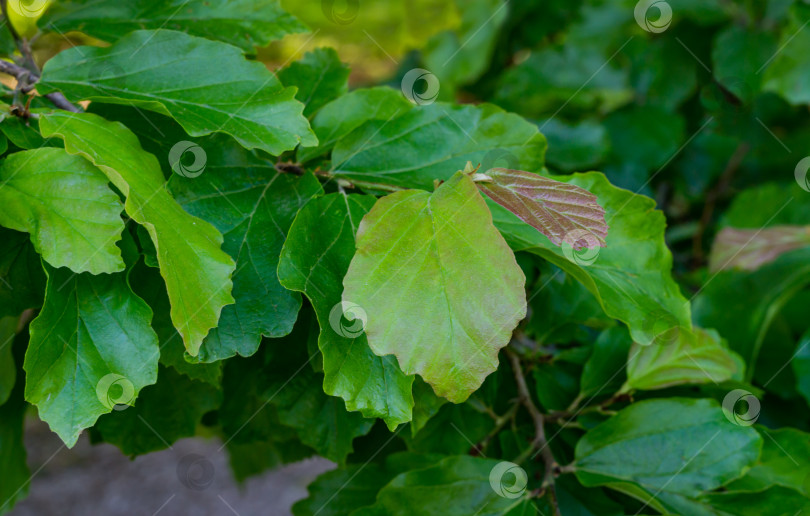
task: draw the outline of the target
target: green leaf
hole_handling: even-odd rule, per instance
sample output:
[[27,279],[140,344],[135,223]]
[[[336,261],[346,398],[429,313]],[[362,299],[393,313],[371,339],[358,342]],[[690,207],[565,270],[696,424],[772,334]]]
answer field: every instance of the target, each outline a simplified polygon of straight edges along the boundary
[[125,226],[120,216],[123,207],[117,195],[109,188],[106,176],[83,157],[72,156],[61,149],[43,148],[12,154],[0,166],[0,203],[5,207],[0,213],[0,224],[9,228],[30,233],[35,249],[54,267],[68,267],[77,272],[90,272],[94,274],[118,272],[125,269],[119,248],[115,245]]
[[634,344],[630,351],[627,363],[627,379],[624,389],[654,390],[681,384],[704,383],[711,382],[718,383],[731,379],[737,372],[737,363],[725,343],[715,331],[695,328],[694,332],[685,331],[671,336],[672,340],[662,343],[655,343],[645,346]]
[[342,282],[354,254],[356,229],[361,219],[375,203],[375,197],[335,193],[313,200],[301,210],[292,225],[282,251],[278,269],[279,279],[284,287],[305,293],[315,309],[321,329],[317,344],[323,355],[324,390],[327,394],[345,399],[347,411],[361,411],[365,417],[381,417],[392,431],[397,425],[411,420],[411,410],[414,404],[411,388],[413,377],[403,374],[393,356],[378,357],[371,351],[365,334],[351,322],[344,320],[352,308],[341,304]]
[[796,351],[791,360],[791,365],[796,377],[796,389],[810,404],[810,330],[807,330],[802,336],[798,343]]
[[[773,319],[787,302],[810,282],[810,247],[787,252],[774,261],[753,272],[722,271],[710,277],[695,299],[693,306],[695,323],[703,327],[714,328],[728,341],[731,348],[742,356],[748,365],[746,373],[747,380],[752,377],[763,340]],[[739,292],[745,292],[746,296],[740,296]]]
[[411,436],[415,437],[420,430],[436,415],[447,400],[436,395],[431,387],[419,377],[414,377],[413,394],[414,401],[413,414],[411,425]]
[[[223,362],[205,363],[192,363],[186,360],[182,339],[172,323],[170,313],[170,304],[165,285],[158,270],[140,261],[134,267],[130,273],[130,282],[136,295],[145,300],[154,313],[151,324],[159,339],[160,349],[160,361],[162,365],[173,367],[176,371],[194,380],[205,382],[216,387],[220,387],[223,373]],[[152,243],[147,234],[145,238],[147,242]]]
[[299,209],[314,196],[322,193],[319,181],[310,174],[300,177],[279,173],[269,164],[253,159],[250,165],[229,170],[224,174],[209,174],[193,179],[173,176],[169,185],[178,202],[190,214],[213,224],[224,236],[223,249],[236,261],[236,270],[233,276],[233,295],[237,303],[224,308],[218,324],[205,338],[197,358],[202,362],[212,362],[236,355],[249,356],[256,352],[262,336],[282,337],[291,331],[301,305],[300,295],[289,291],[280,284],[276,273],[280,253],[289,229]]
[[240,483],[269,469],[273,469],[281,465],[299,461],[315,455],[315,451],[296,440],[277,442],[271,440],[245,444],[230,442],[227,446],[229,457],[229,462],[235,478]]
[[730,26],[717,34],[712,51],[712,60],[713,74],[718,82],[744,104],[751,104],[759,91],[762,78],[760,67],[767,62],[777,52],[777,42],[772,33],[751,28],[734,25]]
[[114,42],[128,33],[140,29],[166,29],[186,32],[193,35],[226,42],[250,52],[256,47],[262,47],[290,33],[304,32],[307,28],[282,9],[277,0],[136,0],[125,2],[108,2],[104,0],[68,0],[55,3],[39,23],[43,30],[60,32],[79,31],[108,42]]
[[[11,510],[15,504],[27,495],[31,478],[30,472],[26,460],[26,450],[23,438],[24,434],[25,415],[28,407],[23,398],[25,379],[20,373],[16,378],[11,394],[7,401],[0,405],[0,471],[2,475],[0,485],[0,514],[5,514]],[[15,351],[18,360],[22,360],[22,353],[20,349]],[[7,343],[6,347],[11,348],[13,343]]]
[[719,405],[713,400],[670,398],[638,402],[622,410],[615,416],[587,432],[576,445],[575,473],[580,482],[587,487],[627,481],[654,495],[662,492],[693,496],[721,486],[742,474],[759,456],[763,440],[753,428],[740,426],[729,423]]
[[345,94],[348,90],[348,84],[349,70],[348,66],[341,62],[337,52],[331,48],[319,48],[306,54],[299,60],[294,62],[277,72],[278,77],[284,86],[294,86],[298,88],[296,98],[305,105],[303,114],[309,119],[326,104]]
[[0,316],[19,316],[25,309],[40,307],[43,299],[46,280],[39,257],[35,251],[27,234],[0,227]]
[[620,389],[626,377],[625,368],[632,342],[626,328],[622,326],[616,326],[602,332],[594,343],[591,355],[583,367],[582,375],[580,381],[580,389],[579,398],[583,399],[587,397],[612,394]]
[[54,146],[53,143],[46,140],[39,134],[36,120],[23,121],[20,117],[5,115],[0,122],[0,129],[10,142],[22,149],[36,149],[47,146]]
[[307,162],[328,152],[334,147],[335,143],[369,120],[390,120],[411,109],[412,104],[406,100],[400,91],[385,87],[377,87],[366,89],[357,89],[332,101],[321,108],[312,120],[312,127],[320,143],[315,147],[299,147],[297,151],[297,159],[301,162]]
[[219,132],[230,134],[246,148],[258,148],[275,155],[301,145],[316,145],[317,141],[302,114],[303,105],[294,99],[295,89],[283,87],[278,79],[261,63],[248,61],[236,47],[173,31],[160,30],[132,32],[108,48],[80,47],[65,50],[47,62],[37,88],[41,95],[59,90],[73,100],[87,100],[131,105],[174,117],[192,137]]
[[810,44],[810,33],[804,30],[808,16],[807,6],[795,4],[791,11],[789,24],[783,28],[777,52],[771,56],[771,60],[764,69],[763,90],[775,92],[783,97],[793,105],[810,104],[810,87],[808,87],[810,64],[808,60],[808,54],[805,50]]
[[[397,476],[380,491],[375,504],[368,509],[355,513],[359,516],[384,515],[393,516],[419,514],[423,515],[466,516],[474,514],[484,516],[506,515],[514,508],[526,503],[523,497],[510,498],[499,495],[490,484],[491,473],[500,463],[496,460],[465,456],[448,457],[430,467],[406,472]],[[527,514],[535,513],[530,510]]]
[[19,318],[15,317],[4,317],[0,319],[0,405],[3,405],[9,398],[16,382],[16,374],[17,370],[12,352],[13,343],[16,333]]
[[157,159],[142,149],[135,135],[119,123],[109,122],[93,114],[72,114],[60,112],[41,116],[40,122],[43,133],[49,136],[57,135],[65,141],[67,151],[87,158],[103,171],[113,183],[126,197],[125,209],[133,219],[146,227],[157,249],[161,273],[166,283],[171,305],[172,320],[182,337],[187,350],[192,356],[197,355],[203,339],[211,328],[216,326],[223,306],[234,302],[231,292],[232,285],[230,276],[234,269],[233,260],[219,248],[223,240],[222,236],[211,224],[187,214],[167,192]]
[[611,152],[624,163],[635,163],[648,170],[656,169],[667,163],[676,153],[685,137],[685,122],[683,118],[664,109],[652,106],[642,106],[614,112],[603,120],[613,147]]
[[548,141],[548,151],[546,157],[550,167],[556,167],[567,172],[579,170],[588,170],[604,160],[610,148],[610,142],[604,126],[594,121],[586,120],[574,125],[569,125],[562,121],[553,118],[545,121],[541,124],[542,130]]
[[401,452],[389,455],[383,464],[368,463],[351,465],[322,474],[308,486],[309,497],[293,505],[293,515],[298,516],[342,516],[362,507],[372,506],[375,502],[378,491],[397,475],[406,471],[430,466],[442,458],[438,455]]
[[679,327],[683,330],[691,328],[689,304],[671,276],[672,256],[664,241],[665,221],[663,213],[654,210],[655,203],[650,199],[613,186],[601,173],[591,172],[571,176],[553,178],[577,185],[597,196],[600,205],[604,206],[610,230],[606,239],[607,247],[574,252],[572,248],[562,249],[554,245],[549,239],[505,209],[493,203],[489,203],[495,224],[514,251],[527,251],[538,255],[556,265],[585,285],[598,299],[606,314],[627,324],[635,342],[645,345],[660,339],[660,335],[671,328]]
[[432,194],[412,190],[395,193],[379,200],[361,222],[357,234],[357,250],[344,280],[343,302],[359,305],[369,316],[365,329],[371,349],[379,356],[395,354],[405,374],[419,373],[434,389],[436,394],[456,403],[462,402],[483,383],[485,377],[498,368],[498,350],[508,344],[512,331],[526,313],[525,278],[512,253],[493,226],[486,205],[469,176],[459,172]]
[[[461,455],[470,452],[475,444],[483,440],[495,425],[490,415],[475,410],[469,402],[463,404],[443,404],[435,415],[428,420],[420,431],[414,435],[400,434],[407,444],[409,450],[417,452]],[[447,433],[448,428],[454,431]]]
[[100,415],[111,412],[115,405],[130,405],[143,387],[156,383],[159,351],[157,337],[149,325],[152,314],[147,304],[132,292],[123,274],[93,276],[87,273],[77,275],[64,268],[56,269],[46,266],[48,281],[44,307],[31,325],[31,337],[24,364],[27,375],[25,398],[38,407],[39,415],[70,448],[75,444],[82,430],[93,425]]
[[221,401],[221,393],[209,384],[194,381],[170,368],[160,367],[158,374],[158,379],[156,384],[143,389],[134,406],[118,411],[100,417],[94,428],[101,436],[105,442],[116,445],[125,455],[134,456],[168,448],[180,438],[193,436],[203,415],[218,408]]
[[605,210],[598,204],[596,196],[575,185],[558,181],[528,172],[498,168],[483,170],[483,176],[492,180],[482,180],[476,184],[493,200],[545,235],[555,244],[573,247],[604,247],[604,240],[608,232],[608,227],[605,222]]
[[796,491],[791,489],[775,486],[759,492],[737,492],[711,493],[701,499],[708,504],[715,510],[712,514],[739,516],[795,516],[810,511],[810,500]]
[[515,115],[489,104],[461,106],[437,103],[415,108],[392,120],[371,120],[337,142],[332,155],[333,172],[338,176],[360,184],[369,183],[380,188],[391,187],[432,189],[434,180],[448,180],[456,170],[462,169],[467,161],[481,163],[484,170],[492,167],[493,150],[500,154],[507,154],[516,165],[511,167],[532,171],[541,169],[546,146],[545,138],[538,131],[536,126]]
[[793,489],[810,499],[810,434],[801,431],[793,428],[769,429],[757,426],[757,430],[765,436],[762,453],[758,461],[744,476],[728,485],[727,489],[731,491],[759,491],[772,486],[781,486]]

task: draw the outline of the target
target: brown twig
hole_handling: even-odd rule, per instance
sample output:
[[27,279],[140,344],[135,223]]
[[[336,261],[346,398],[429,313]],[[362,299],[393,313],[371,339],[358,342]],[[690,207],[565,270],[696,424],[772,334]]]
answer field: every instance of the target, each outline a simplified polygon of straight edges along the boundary
[[698,266],[702,265],[705,260],[705,254],[703,246],[703,238],[713,215],[716,204],[719,199],[725,192],[732,181],[733,177],[749,150],[750,146],[747,142],[740,142],[728,162],[716,185],[707,194],[702,214],[696,231],[693,237],[693,257],[694,263]]
[[545,420],[544,416],[533,402],[524,376],[519,355],[507,348],[506,353],[510,361],[517,386],[520,401],[530,414],[534,423],[535,431],[535,436],[528,454],[538,449],[544,463],[544,477],[540,488],[548,492],[555,515],[560,515],[554,484],[554,476],[558,466],[549,447],[544,428]]
[[[20,91],[27,93],[34,89],[34,85],[40,79],[40,72],[33,57],[32,51],[28,41],[19,34],[10,21],[7,11],[7,0],[0,0],[0,10],[5,18],[7,26],[23,59],[23,66],[0,60],[0,72],[8,74],[13,76],[17,79]],[[72,112],[82,112],[81,108],[73,104],[66,99],[62,93],[54,92],[45,95],[55,106],[61,109]]]

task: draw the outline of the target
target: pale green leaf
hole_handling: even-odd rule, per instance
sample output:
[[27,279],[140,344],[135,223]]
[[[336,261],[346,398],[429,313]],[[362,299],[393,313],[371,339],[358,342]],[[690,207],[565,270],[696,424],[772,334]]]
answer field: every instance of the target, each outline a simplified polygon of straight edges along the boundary
[[460,171],[433,193],[411,190],[396,193],[379,200],[361,222],[357,234],[357,251],[344,280],[343,302],[359,305],[369,316],[365,329],[371,349],[380,356],[395,354],[405,374],[419,373],[434,389],[436,394],[456,403],[466,400],[498,366],[498,350],[508,344],[512,331],[526,313],[525,278],[512,253],[493,226],[485,203],[469,176]]
[[645,346],[634,344],[629,353],[627,364],[627,381],[624,389],[654,390],[681,384],[706,383],[711,382],[718,383],[731,379],[737,372],[737,363],[726,345],[715,331],[695,328],[694,332],[686,331],[671,335],[671,339],[666,342],[656,343]]
[[130,105],[174,117],[191,136],[201,136],[220,131],[229,134],[247,148],[259,148],[275,155],[299,145],[316,145],[317,141],[302,113],[303,105],[294,99],[295,89],[285,87],[263,64],[246,60],[238,48],[225,44],[166,30],[132,32],[108,48],[78,47],[65,50],[47,62],[36,88],[42,94],[61,90],[68,98]]
[[223,306],[233,302],[231,276],[235,266],[232,259],[220,249],[223,237],[211,224],[187,214],[167,192],[157,159],[142,149],[135,135],[120,123],[109,122],[96,115],[60,112],[41,116],[40,122],[43,133],[49,136],[57,135],[64,140],[67,152],[85,157],[95,164],[126,197],[125,209],[133,219],[146,227],[157,249],[161,273],[166,283],[171,305],[172,320],[182,337],[187,351],[192,355],[197,355],[203,339],[211,328],[216,326]]
[[70,155],[61,149],[41,148],[12,154],[0,166],[0,224],[9,228],[30,233],[35,248],[53,267],[68,267],[76,272],[109,273],[124,270],[124,265],[119,248],[115,244],[120,238],[125,225],[120,217],[123,207],[118,197],[108,186],[108,179],[103,173],[82,157]]

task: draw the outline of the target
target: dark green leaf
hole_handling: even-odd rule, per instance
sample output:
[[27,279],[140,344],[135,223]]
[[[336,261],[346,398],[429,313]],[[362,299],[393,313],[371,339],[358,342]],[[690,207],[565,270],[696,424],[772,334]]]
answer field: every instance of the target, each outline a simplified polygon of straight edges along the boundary
[[345,94],[348,90],[349,67],[341,62],[337,52],[330,48],[320,48],[306,54],[303,58],[278,71],[277,76],[285,87],[295,86],[299,89],[295,97],[305,105],[303,114],[309,118],[316,113],[326,104]]

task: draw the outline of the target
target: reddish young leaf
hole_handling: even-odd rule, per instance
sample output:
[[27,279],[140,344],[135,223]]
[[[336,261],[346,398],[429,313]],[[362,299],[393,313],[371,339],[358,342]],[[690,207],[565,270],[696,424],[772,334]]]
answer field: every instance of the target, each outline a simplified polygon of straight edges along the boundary
[[479,188],[493,200],[545,235],[556,245],[562,245],[564,241],[576,248],[589,247],[605,247],[608,227],[605,221],[605,209],[598,204],[597,197],[586,190],[577,186],[558,181],[529,172],[499,168],[493,168],[482,174],[476,174],[474,178]]
[[740,269],[752,271],[767,263],[772,262],[782,254],[800,248],[810,246],[810,226],[778,226],[764,229],[742,229],[726,227],[716,235],[709,261],[709,267],[712,272],[726,269]]

